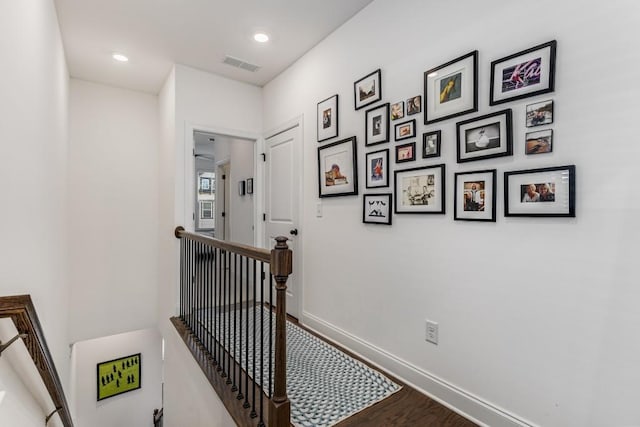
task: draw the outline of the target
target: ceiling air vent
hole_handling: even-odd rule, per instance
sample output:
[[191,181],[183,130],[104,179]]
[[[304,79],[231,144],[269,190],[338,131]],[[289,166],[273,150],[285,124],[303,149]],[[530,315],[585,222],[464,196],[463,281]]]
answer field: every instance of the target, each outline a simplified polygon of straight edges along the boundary
[[252,72],[255,72],[260,69],[260,66],[254,65],[234,57],[228,55],[224,57],[223,63]]

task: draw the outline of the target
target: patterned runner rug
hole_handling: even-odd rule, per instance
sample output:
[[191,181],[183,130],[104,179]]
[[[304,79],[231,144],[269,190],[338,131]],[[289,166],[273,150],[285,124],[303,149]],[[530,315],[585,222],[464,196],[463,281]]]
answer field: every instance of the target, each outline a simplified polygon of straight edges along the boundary
[[[292,323],[287,321],[286,327],[287,339],[287,393],[291,403],[291,416],[293,424],[300,427],[329,427],[382,400],[400,390],[401,386],[393,382],[379,372],[372,369]],[[230,312],[231,324],[224,328],[224,344],[231,343],[232,354],[236,360],[241,359],[244,367],[248,353],[249,368],[253,364],[254,352],[253,333],[255,312],[255,320],[264,327],[264,336],[260,336],[260,328],[256,327],[255,345],[256,371],[255,379],[258,384],[265,384],[264,389],[272,390],[274,385],[269,382],[269,366],[274,354],[275,348],[269,348],[269,321],[272,325],[272,336],[275,336],[275,315],[270,316],[270,311],[264,308],[257,307]],[[212,318],[220,312],[204,310],[199,313],[200,322],[210,329],[219,323]],[[253,372],[250,368],[248,373],[253,379]],[[249,331],[248,350],[246,332]],[[234,329],[233,321],[235,317],[237,324]]]

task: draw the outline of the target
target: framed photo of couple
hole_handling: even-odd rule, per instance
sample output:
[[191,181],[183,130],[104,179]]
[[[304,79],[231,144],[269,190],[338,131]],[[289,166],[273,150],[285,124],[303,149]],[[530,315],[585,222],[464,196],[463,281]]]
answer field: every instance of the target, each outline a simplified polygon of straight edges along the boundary
[[496,169],[486,170],[458,173],[455,174],[454,200],[454,218],[455,220],[496,222]]
[[562,166],[504,172],[505,216],[540,217],[575,217],[575,165]]

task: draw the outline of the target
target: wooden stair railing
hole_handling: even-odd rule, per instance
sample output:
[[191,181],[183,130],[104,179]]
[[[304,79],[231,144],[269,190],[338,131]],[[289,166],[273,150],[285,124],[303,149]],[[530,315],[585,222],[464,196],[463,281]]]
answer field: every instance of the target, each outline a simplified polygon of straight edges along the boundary
[[[188,232],[178,226],[173,234],[180,240],[180,315],[171,319],[173,324],[235,421],[240,426],[290,427],[290,404],[286,391],[286,283],[292,271],[292,251],[287,247],[287,237],[277,237],[275,247],[271,251],[216,239],[203,235]],[[264,372],[264,352],[274,356],[267,361],[268,372]],[[252,340],[253,363],[249,364],[251,342]],[[253,322],[250,326],[249,311],[253,311]],[[271,310],[265,315],[267,302]],[[260,339],[260,353],[256,353]],[[265,339],[269,345],[265,349]],[[272,294],[275,288],[275,301]],[[260,330],[256,329],[258,321]]]
[[73,427],[72,419],[60,380],[48,347],[33,303],[29,295],[0,297],[0,318],[11,318],[19,334],[27,335],[22,339],[39,373],[55,407],[52,413],[47,417],[46,422],[57,413],[61,420],[64,427]]

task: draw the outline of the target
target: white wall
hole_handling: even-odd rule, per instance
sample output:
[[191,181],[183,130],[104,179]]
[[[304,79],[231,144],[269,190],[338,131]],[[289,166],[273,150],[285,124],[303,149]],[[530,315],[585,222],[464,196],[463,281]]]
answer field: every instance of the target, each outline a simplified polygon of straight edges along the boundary
[[[156,328],[142,330],[95,339],[75,343],[72,350],[72,387],[74,422],[77,427],[136,427],[152,425],[152,416],[154,409],[162,407],[162,339]],[[99,363],[131,355],[141,353],[141,388],[97,402],[97,390],[96,367]]]
[[159,130],[158,101],[156,96],[111,87],[71,78],[70,93],[69,195],[69,223],[70,237],[69,260],[70,282],[70,337],[72,342],[155,326],[157,322],[158,252],[158,182]]
[[[640,4],[631,0],[589,4],[578,13],[575,2],[507,2],[502,0],[446,2],[405,1],[400,3],[375,1],[264,88],[264,127],[269,129],[299,114],[305,115],[304,171],[304,322],[349,345],[473,416],[491,425],[512,425],[527,422],[547,426],[615,426],[640,425],[640,409],[634,396],[639,377],[640,340],[636,339],[640,316],[636,302],[640,297],[633,265],[638,252],[640,200],[634,197],[639,146],[632,127],[639,108],[634,83],[639,65],[637,20]],[[364,182],[364,151],[364,131],[364,110],[353,110],[353,82],[378,68],[382,69],[383,102],[396,102],[423,93],[423,71],[474,50],[479,49],[479,115],[504,108],[514,109],[514,156],[458,165],[455,154],[455,118],[428,127],[418,118],[417,132],[442,129],[442,157],[429,162],[419,160],[403,167],[444,162],[447,166],[447,215],[395,215],[392,227],[366,226],[361,223],[362,196],[323,199],[324,218],[316,218],[317,180],[316,103],[336,93],[340,94],[340,137],[358,136],[360,183]],[[502,197],[503,171],[567,164],[577,165],[577,219],[504,218]],[[489,108],[490,61],[552,39],[559,40],[555,93]],[[498,168],[497,223],[470,223],[453,221],[453,172]],[[554,153],[524,157],[524,110],[527,103],[548,99],[555,100]],[[424,340],[425,318],[440,322],[440,345],[434,346]],[[395,147],[393,142],[374,149]]]
[[3,60],[0,82],[0,201],[0,222],[5,226],[0,242],[0,295],[31,294],[45,333],[48,344],[64,386],[67,385],[68,368],[67,327],[67,227],[66,223],[67,133],[68,74],[54,4],[48,0],[0,1],[0,56]]

